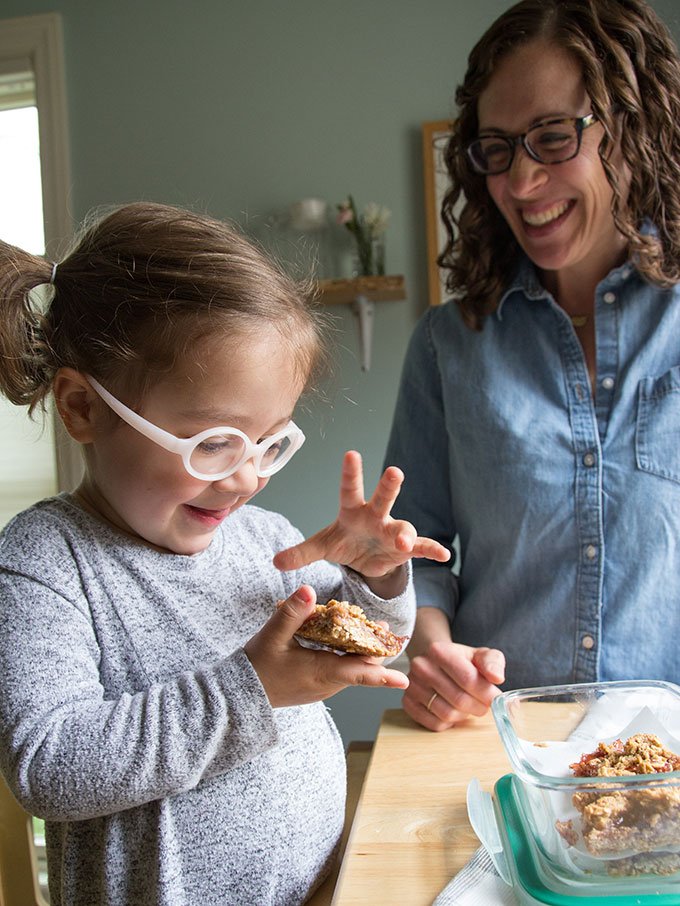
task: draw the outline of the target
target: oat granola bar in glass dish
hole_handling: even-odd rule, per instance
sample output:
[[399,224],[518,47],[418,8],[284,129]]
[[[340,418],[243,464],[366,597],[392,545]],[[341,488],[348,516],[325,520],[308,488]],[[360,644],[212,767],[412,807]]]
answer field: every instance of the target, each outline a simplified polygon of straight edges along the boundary
[[495,814],[508,850],[521,843],[522,857],[519,862],[540,886],[556,897],[613,897],[610,903],[645,902],[648,896],[656,903],[680,904],[680,687],[666,682],[634,681],[544,687],[504,692],[493,701],[492,711],[513,772],[498,781],[493,799]]

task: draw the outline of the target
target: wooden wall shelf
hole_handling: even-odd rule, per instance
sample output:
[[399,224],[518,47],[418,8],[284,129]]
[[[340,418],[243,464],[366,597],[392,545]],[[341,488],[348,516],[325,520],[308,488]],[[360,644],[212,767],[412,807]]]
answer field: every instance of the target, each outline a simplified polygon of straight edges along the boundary
[[394,301],[406,299],[404,275],[387,275],[385,276],[370,276],[345,279],[332,279],[320,280],[318,284],[321,300],[324,304],[351,304],[361,295],[372,301]]
[[373,331],[374,309],[376,302],[402,300],[406,298],[404,277],[399,275],[359,277],[349,279],[338,279],[322,280],[318,282],[320,301],[325,304],[351,304],[352,309],[358,320],[361,349],[361,366],[363,371],[370,370]]

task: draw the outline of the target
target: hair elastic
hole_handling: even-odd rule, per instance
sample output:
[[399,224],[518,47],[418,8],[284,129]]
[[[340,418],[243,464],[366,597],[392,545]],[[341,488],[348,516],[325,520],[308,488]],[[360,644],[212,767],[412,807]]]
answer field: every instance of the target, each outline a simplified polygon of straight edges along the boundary
[[49,284],[54,285],[58,266],[57,262],[52,263],[52,268],[51,275],[49,280]]

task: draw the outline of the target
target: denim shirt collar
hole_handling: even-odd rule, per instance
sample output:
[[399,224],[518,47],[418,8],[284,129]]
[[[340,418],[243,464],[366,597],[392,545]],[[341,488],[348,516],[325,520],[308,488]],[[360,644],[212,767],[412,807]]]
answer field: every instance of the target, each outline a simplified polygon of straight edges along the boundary
[[501,297],[495,313],[498,320],[502,320],[502,310],[507,299],[515,293],[522,293],[527,299],[534,300],[547,299],[551,298],[550,293],[541,284],[535,267],[528,257],[522,256],[519,262],[514,275],[507,288]]
[[[527,299],[533,301],[545,300],[554,301],[550,292],[540,283],[536,267],[527,256],[523,255],[519,261],[513,277],[500,298],[495,314],[498,320],[502,320],[502,311],[507,300],[516,293],[520,293]],[[616,267],[605,276],[598,286],[605,290],[621,286],[632,275],[637,273],[632,259],[627,259],[624,263]]]

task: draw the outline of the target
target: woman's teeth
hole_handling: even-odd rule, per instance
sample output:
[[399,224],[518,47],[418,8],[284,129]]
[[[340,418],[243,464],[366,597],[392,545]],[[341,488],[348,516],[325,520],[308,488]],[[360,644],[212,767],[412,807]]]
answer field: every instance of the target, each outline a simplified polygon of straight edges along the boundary
[[523,219],[529,226],[542,226],[558,218],[566,211],[569,206],[568,202],[563,202],[544,211],[535,213],[523,212]]

